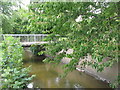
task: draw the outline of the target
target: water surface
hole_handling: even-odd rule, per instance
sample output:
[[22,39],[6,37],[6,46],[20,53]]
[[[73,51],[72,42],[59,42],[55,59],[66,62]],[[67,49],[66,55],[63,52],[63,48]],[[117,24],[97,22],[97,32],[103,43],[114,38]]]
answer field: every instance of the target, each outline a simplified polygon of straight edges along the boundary
[[[41,61],[46,57],[42,56],[38,57],[34,56],[31,57],[33,58],[24,58],[27,59],[25,63],[23,64],[27,67],[31,65],[31,70],[30,75],[34,74],[37,76],[33,79],[32,83],[33,81],[35,89],[36,87],[41,88],[78,88],[76,87],[83,88],[81,87],[86,88],[109,88],[108,84],[99,80],[97,80],[93,77],[84,73],[78,72],[80,71],[74,70],[74,71],[69,73],[65,78],[60,78],[59,75],[64,72],[63,71],[61,68],[62,64],[60,65],[55,66],[57,67],[53,67],[53,64],[46,64]],[[29,57],[28,56],[28,53],[26,52],[27,54],[25,56]]]

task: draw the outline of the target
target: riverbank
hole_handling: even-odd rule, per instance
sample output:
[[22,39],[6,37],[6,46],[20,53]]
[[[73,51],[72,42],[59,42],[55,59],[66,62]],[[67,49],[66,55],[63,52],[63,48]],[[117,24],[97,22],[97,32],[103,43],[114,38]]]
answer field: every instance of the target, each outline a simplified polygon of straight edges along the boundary
[[63,69],[61,68],[63,64],[58,65],[55,67],[53,67],[53,64],[47,64],[42,62],[42,60],[45,58],[42,56],[34,56],[33,54],[33,56],[29,58],[28,55],[29,57],[30,51],[29,53],[27,49],[25,52],[27,56],[28,57],[24,59],[26,59],[24,65],[25,63],[25,67],[28,67],[30,65],[32,66],[31,69],[30,75],[31,74],[37,75],[36,76],[33,81],[34,86],[42,88],[74,88],[78,86],[81,88],[81,87],[86,88],[108,88],[112,90],[107,83],[97,79],[88,74],[84,72],[80,72],[77,70],[73,70],[75,71],[71,72],[64,78],[63,79],[58,76],[63,73]]
[[[86,59],[80,59],[78,65],[76,66],[76,70],[81,71],[79,72],[84,72],[90,75],[99,80],[101,80],[108,83],[115,83],[113,82],[117,79],[118,73],[118,68],[120,68],[120,64],[119,66],[118,63],[115,63],[111,66],[113,67],[109,67],[103,68],[105,69],[101,72],[96,72],[98,71],[90,66],[82,67],[81,66],[82,61],[87,61],[85,60],[90,61],[94,61],[91,56],[91,55],[88,54],[85,58]],[[71,58],[64,57],[61,61],[63,62],[61,63],[68,64],[71,60]],[[72,54],[73,53],[73,49],[68,49],[66,52],[66,54]],[[105,58],[102,63],[107,59]]]
[[[109,84],[110,83],[114,83],[114,81],[118,78],[116,77],[118,74],[118,68],[120,68],[120,65],[119,67],[118,63],[114,63],[112,67],[107,67],[101,72],[96,72],[98,71],[90,66],[86,66],[85,68],[81,68],[81,66],[79,63],[76,67],[76,71],[77,70],[81,72],[83,72],[95,78],[95,79],[100,80],[104,82]],[[66,57],[62,59],[62,63],[67,64],[69,63],[71,59],[70,58],[66,58]],[[92,59],[90,56],[88,59]]]

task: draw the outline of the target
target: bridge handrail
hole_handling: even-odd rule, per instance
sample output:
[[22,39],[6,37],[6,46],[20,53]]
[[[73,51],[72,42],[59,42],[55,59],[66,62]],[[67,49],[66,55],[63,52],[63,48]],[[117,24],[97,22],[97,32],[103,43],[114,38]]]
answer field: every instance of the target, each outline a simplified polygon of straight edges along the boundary
[[49,35],[47,34],[0,34],[1,37],[2,35],[2,39],[3,41],[5,37],[11,36],[15,38],[20,38],[20,42],[38,42],[43,41],[43,39],[47,36]]
[[48,36],[48,34],[0,34],[0,35],[9,36]]

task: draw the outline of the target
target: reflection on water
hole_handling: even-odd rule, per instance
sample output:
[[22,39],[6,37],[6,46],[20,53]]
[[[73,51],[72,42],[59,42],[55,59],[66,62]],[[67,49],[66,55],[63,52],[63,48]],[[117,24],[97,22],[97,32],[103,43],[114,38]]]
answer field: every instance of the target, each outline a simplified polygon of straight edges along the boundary
[[101,81],[97,80],[94,78],[84,73],[82,73],[78,71],[74,70],[76,71],[71,72],[67,75],[68,76],[64,78],[60,78],[59,75],[60,74],[63,72],[61,68],[62,65],[58,65],[55,67],[54,68],[52,64],[45,64],[41,62],[41,59],[45,58],[42,56],[38,58],[37,57],[33,57],[32,59],[27,61],[26,63],[25,61],[25,66],[28,67],[30,65],[32,65],[30,74],[35,74],[36,76],[33,81],[35,89],[36,87],[41,88],[75,88],[79,87],[80,89],[80,87],[89,88],[110,88],[107,86],[109,85]]

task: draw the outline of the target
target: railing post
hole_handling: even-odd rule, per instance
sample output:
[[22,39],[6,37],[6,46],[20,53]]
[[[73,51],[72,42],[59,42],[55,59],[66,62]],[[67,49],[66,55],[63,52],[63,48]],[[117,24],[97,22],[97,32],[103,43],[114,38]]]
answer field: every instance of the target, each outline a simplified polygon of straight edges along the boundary
[[36,42],[36,38],[34,34],[34,42]]
[[42,41],[42,34],[41,37],[40,41]]
[[21,39],[19,35],[18,37],[21,43]]
[[23,42],[25,42],[25,36],[23,36]]
[[27,34],[27,42],[29,42],[29,36]]

